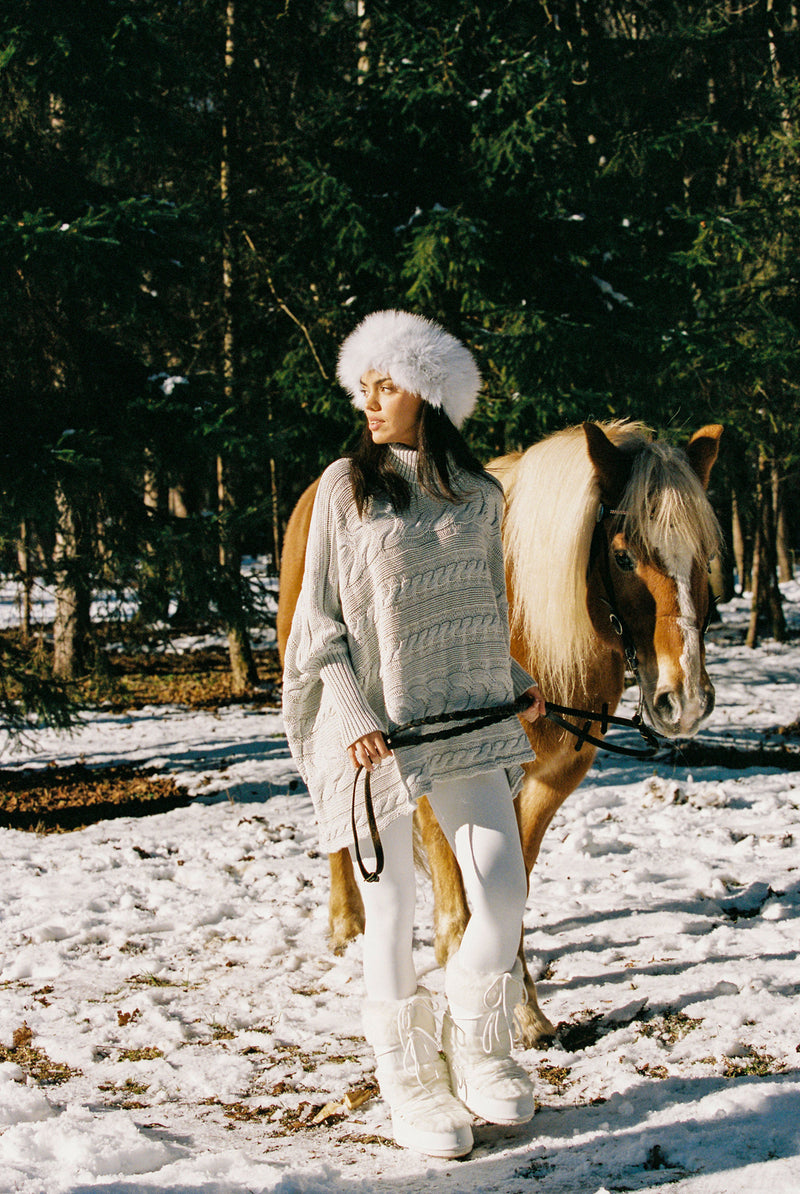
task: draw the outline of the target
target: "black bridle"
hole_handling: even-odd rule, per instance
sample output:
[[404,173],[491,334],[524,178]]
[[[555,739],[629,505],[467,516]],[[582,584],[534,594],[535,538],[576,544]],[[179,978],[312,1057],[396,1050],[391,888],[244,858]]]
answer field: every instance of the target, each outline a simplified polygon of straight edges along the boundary
[[638,659],[634,640],[619,611],[609,558],[610,548],[605,527],[609,519],[624,515],[626,511],[610,508],[601,503],[599,507],[590,547],[589,560],[587,567],[587,581],[595,563],[599,562],[600,574],[605,592],[604,600],[609,610],[609,620],[612,628],[621,639],[626,665],[633,675],[640,690],[640,697],[638,713],[641,714],[643,704],[642,687],[639,675]]
[[[575,734],[578,739],[575,749],[579,751],[585,741],[605,750],[630,757],[645,759],[652,758],[660,748],[659,735],[644,723],[644,693],[634,638],[619,609],[609,558],[610,552],[606,524],[609,519],[625,515],[626,511],[610,508],[602,502],[599,506],[590,548],[586,579],[598,563],[604,593],[603,600],[608,609],[609,624],[620,639],[627,669],[632,674],[638,689],[637,710],[631,719],[608,715],[608,705],[604,703],[599,717],[594,713],[551,705],[547,707],[547,716],[556,723]],[[647,743],[646,747],[637,748],[611,743],[596,738],[586,733],[593,721],[601,724],[601,733],[605,735],[608,725],[620,725],[635,729]],[[562,715],[588,718],[582,731],[564,721]]]
[[[546,716],[554,723],[576,736],[575,751],[579,751],[586,742],[606,751],[637,759],[651,759],[660,749],[659,734],[643,722],[644,694],[639,667],[635,641],[619,609],[609,558],[610,552],[606,524],[609,519],[625,515],[625,511],[611,508],[600,503],[591,542],[587,570],[587,581],[595,565],[598,564],[604,592],[603,600],[608,609],[609,624],[621,640],[626,666],[636,682],[639,694],[636,711],[631,718],[611,715],[608,710],[608,704],[604,702],[599,712],[568,707],[546,702]],[[634,728],[647,744],[643,747],[634,747],[606,741],[605,736],[610,725]],[[592,723],[599,723],[603,739],[588,733]],[[583,718],[585,722],[581,728],[566,720],[567,717]]]

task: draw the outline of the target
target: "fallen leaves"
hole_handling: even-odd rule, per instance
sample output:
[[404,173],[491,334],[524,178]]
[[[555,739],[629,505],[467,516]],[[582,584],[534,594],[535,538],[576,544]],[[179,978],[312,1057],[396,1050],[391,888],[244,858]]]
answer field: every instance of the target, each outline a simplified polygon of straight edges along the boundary
[[376,1092],[373,1087],[364,1087],[347,1091],[341,1101],[330,1101],[311,1119],[311,1123],[315,1125],[325,1122],[336,1116],[352,1112],[372,1098]]

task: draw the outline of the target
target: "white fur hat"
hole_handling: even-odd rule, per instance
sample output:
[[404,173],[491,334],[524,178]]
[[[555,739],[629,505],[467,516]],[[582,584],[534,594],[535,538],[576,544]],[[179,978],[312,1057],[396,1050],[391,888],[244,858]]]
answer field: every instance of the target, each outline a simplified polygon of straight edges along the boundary
[[340,350],[337,372],[338,380],[350,394],[356,407],[363,410],[366,404],[361,389],[361,377],[371,369],[385,371],[398,387],[421,397],[432,406],[442,408],[456,427],[460,427],[474,410],[482,380],[472,354],[464,344],[437,324],[421,316],[397,310],[383,310],[368,315],[345,340]]

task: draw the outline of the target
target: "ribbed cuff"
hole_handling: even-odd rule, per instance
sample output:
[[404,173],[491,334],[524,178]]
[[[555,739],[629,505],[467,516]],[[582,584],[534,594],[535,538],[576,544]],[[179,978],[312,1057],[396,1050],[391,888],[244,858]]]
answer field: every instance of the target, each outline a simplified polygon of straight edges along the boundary
[[511,677],[515,698],[521,695],[531,687],[537,683],[521,665],[513,658],[511,660]]
[[363,736],[376,731],[385,733],[386,731],[364,698],[351,667],[343,660],[333,660],[325,665],[320,672],[320,677],[324,685],[331,695],[338,714],[345,743],[350,745]]

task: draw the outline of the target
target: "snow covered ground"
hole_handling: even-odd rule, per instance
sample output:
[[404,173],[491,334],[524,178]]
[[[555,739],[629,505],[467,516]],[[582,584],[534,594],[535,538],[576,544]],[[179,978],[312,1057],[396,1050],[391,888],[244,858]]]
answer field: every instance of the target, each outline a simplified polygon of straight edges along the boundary
[[[376,1097],[349,1109],[343,1097],[368,1085],[372,1066],[360,1029],[360,941],[336,958],[326,945],[327,864],[317,847],[311,808],[288,755],[279,711],[231,707],[214,714],[156,707],[125,715],[93,714],[71,737],[42,732],[2,766],[137,761],[170,774],[197,796],[191,805],[165,814],[111,821],[52,837],[0,829],[0,1058],[0,1190],[31,1194],[113,1194],[373,1191],[571,1194],[668,1189],[676,1194],[796,1194],[800,1189],[800,870],[800,770],[760,767],[740,771],[603,757],[553,822],[533,882],[526,920],[526,948],[546,1012],[562,1029],[558,1045],[520,1055],[537,1079],[540,1109],[521,1131],[478,1125],[473,1155],[461,1162],[434,1161],[393,1147],[385,1105]],[[719,705],[701,741],[752,745],[785,742],[776,730],[800,718],[800,640],[747,650],[739,644],[748,607],[739,599],[728,606],[708,650]],[[418,956],[423,978],[440,1000],[444,981],[432,953],[429,888],[423,880],[419,897]],[[800,583],[785,587],[791,625],[800,630]]]

